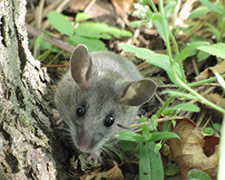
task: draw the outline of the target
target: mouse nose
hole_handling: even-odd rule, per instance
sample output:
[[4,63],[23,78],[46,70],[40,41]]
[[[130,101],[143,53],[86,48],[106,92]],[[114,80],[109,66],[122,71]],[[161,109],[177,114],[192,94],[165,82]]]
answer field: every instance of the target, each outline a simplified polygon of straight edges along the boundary
[[84,139],[78,142],[78,149],[82,152],[88,152],[89,150],[90,141]]

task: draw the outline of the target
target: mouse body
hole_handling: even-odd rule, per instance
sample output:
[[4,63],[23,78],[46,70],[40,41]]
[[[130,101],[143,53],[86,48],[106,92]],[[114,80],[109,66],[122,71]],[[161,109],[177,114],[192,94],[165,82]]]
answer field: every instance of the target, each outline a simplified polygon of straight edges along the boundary
[[70,137],[71,141],[81,152],[90,153],[95,162],[99,158],[101,150],[110,143],[115,133],[124,130],[118,124],[125,126],[128,126],[135,123],[141,105],[151,99],[156,89],[156,85],[154,81],[148,78],[143,78],[134,64],[125,58],[111,52],[101,51],[93,52],[89,53],[87,47],[83,45],[78,45],[72,54],[70,61],[70,68],[66,74],[62,78],[58,85],[55,96],[55,103],[61,119],[65,125],[67,135]]

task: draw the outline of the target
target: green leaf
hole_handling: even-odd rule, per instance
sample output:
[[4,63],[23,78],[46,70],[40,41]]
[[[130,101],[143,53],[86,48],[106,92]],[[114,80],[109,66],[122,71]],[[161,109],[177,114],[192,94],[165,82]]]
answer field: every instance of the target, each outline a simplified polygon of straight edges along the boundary
[[87,37],[91,38],[95,38],[100,39],[98,38],[107,39],[111,39],[112,37],[112,35],[117,38],[118,38],[121,36],[128,37],[132,36],[132,34],[131,32],[126,30],[122,30],[118,28],[114,27],[111,27],[106,24],[100,23],[88,22],[84,22],[86,23],[82,23],[77,27],[76,31],[76,35],[79,36]]
[[[159,67],[165,70],[167,73],[170,79],[174,84],[179,85],[179,84],[174,77],[173,74],[170,64],[169,57],[165,55],[161,54],[158,54],[152,51],[145,48],[139,48],[132,45],[126,44],[119,44],[119,45],[124,51],[128,51],[134,53],[135,53],[136,56],[143,59],[146,59],[148,63],[150,63]],[[181,77],[181,74],[179,66],[176,62],[175,65],[175,70],[179,77]]]
[[151,162],[149,158],[148,150],[148,146],[147,143],[141,143],[140,146],[140,156],[139,167],[139,171],[140,179],[143,180],[152,180],[151,177],[151,165],[150,167]]
[[213,126],[217,131],[221,133],[221,125],[219,123],[215,123],[214,125],[213,123]]
[[168,3],[164,9],[164,11],[166,18],[169,18],[171,13],[172,9],[176,4],[175,2],[170,2],[169,5]]
[[138,144],[137,142],[128,141],[124,140],[119,140],[117,143],[119,147],[123,150],[123,152],[131,151],[135,150]]
[[177,165],[170,163],[168,163],[168,164],[165,168],[164,172],[166,176],[171,176],[175,175],[179,173],[179,169]]
[[203,130],[203,131],[205,134],[212,135],[214,134],[214,130],[212,128],[208,127]]
[[207,32],[212,32],[212,34],[216,36],[216,38],[217,42],[220,37],[221,33],[221,29],[218,28],[218,24],[217,26],[213,26],[215,25],[208,23],[203,24],[207,27],[209,28],[205,28],[202,30],[202,34],[204,32],[209,33]]
[[197,55],[197,61],[200,62],[206,60],[210,55],[211,54],[201,51],[199,51]]
[[[159,152],[155,152],[154,150],[155,144],[154,142],[151,142],[147,143],[141,143],[140,146],[140,158],[139,171],[140,179],[143,180],[162,180],[164,176],[163,171],[161,156]],[[150,165],[153,164],[155,165]]]
[[75,20],[75,22],[78,23],[82,21],[82,20],[86,20],[91,18],[92,16],[92,14],[84,13],[85,12],[80,12],[76,15]]
[[213,45],[207,46],[201,46],[196,48],[198,49],[208,53],[221,58],[225,59],[225,53],[224,48],[225,50],[225,44],[223,43],[218,43]]
[[88,38],[75,35],[75,36],[70,37],[67,39],[67,43],[68,42],[74,45],[75,46],[77,46],[79,44],[85,44],[88,48],[90,52],[95,51],[101,51],[101,50],[105,51],[109,50],[105,47],[105,44],[101,41],[97,39],[92,38]]
[[155,132],[150,134],[152,134],[152,137],[148,140],[151,141],[166,140],[170,138],[176,138],[180,139],[180,137],[176,134],[172,132]]
[[189,16],[188,19],[191,20],[189,19],[200,17],[200,16],[205,14],[211,11],[210,9],[204,6],[203,7],[199,7],[193,10]]
[[209,0],[199,0],[201,3],[211,10],[216,12],[222,15],[225,14],[225,11],[222,5],[220,4],[222,3],[211,4]]
[[144,138],[143,136],[132,131],[122,131],[118,132],[113,136],[121,140],[124,140],[136,142],[144,142]]
[[[165,43],[165,38],[163,28],[162,20],[160,19],[156,19],[158,20],[154,20],[153,22],[158,32],[164,41]],[[170,32],[168,23],[166,20],[165,25],[166,23],[167,32],[169,32],[169,30]],[[169,34],[168,35],[169,37]]]
[[207,45],[211,45],[207,42],[201,41],[200,42],[196,42],[188,44],[178,55],[175,59],[176,62],[181,61],[185,59],[191,55],[191,56],[193,55],[192,52],[197,50],[195,49],[200,46]]
[[173,107],[168,108],[163,111],[163,114],[166,115],[170,112],[178,109],[185,111],[198,112],[200,111],[200,108],[197,106],[193,104],[186,103],[183,103],[176,105]]
[[[151,138],[152,135],[150,133],[147,125],[144,125],[140,128],[142,128],[143,135],[146,141]],[[141,120],[142,124],[143,122],[147,122],[145,117],[143,116],[142,116]]]
[[49,18],[49,23],[57,30],[62,33],[68,36],[72,36],[73,35],[75,31],[74,28],[71,23],[65,16],[61,14],[56,12],[56,11],[53,10],[51,11],[47,14],[48,20]]
[[167,93],[171,95],[172,96],[178,96],[183,97],[187,99],[197,99],[198,101],[198,98],[196,96],[189,94],[181,92],[174,91],[168,90],[164,90],[166,91],[162,91],[161,94],[167,94]]
[[193,178],[193,179],[196,178],[200,180],[212,180],[210,176],[204,172],[201,171],[196,169],[192,169],[194,170],[190,170],[188,173],[188,178],[189,180]]

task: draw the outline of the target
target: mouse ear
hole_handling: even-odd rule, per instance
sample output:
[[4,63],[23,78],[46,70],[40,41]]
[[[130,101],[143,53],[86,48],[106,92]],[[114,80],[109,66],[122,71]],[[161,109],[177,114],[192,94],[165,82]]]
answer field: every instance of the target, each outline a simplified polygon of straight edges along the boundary
[[80,86],[80,88],[84,89],[90,86],[93,81],[93,80],[97,75],[97,70],[92,61],[88,49],[85,45],[78,45],[74,51],[73,52],[70,60],[71,70],[71,74],[76,83]]
[[138,106],[150,100],[154,94],[157,87],[156,83],[152,80],[146,78],[141,80],[132,82],[128,84],[127,83],[123,89],[123,90],[121,98],[121,102],[126,105],[134,106]]

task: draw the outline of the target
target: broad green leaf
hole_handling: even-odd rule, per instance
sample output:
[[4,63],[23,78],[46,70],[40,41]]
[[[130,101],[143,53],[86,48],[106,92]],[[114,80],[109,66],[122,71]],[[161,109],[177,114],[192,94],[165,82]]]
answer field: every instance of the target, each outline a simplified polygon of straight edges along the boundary
[[98,39],[92,38],[88,38],[75,35],[75,36],[70,37],[67,39],[67,43],[68,42],[74,45],[75,46],[77,46],[79,44],[85,44],[88,48],[90,52],[95,51],[101,51],[99,50],[107,51],[107,48],[106,48],[104,43]]
[[119,140],[117,143],[119,147],[123,150],[123,152],[131,151],[135,150],[138,144],[137,142],[128,141],[124,140]]
[[147,143],[148,145],[149,153],[149,157],[151,164],[149,165],[153,164],[155,164],[151,166],[151,176],[152,180],[162,180],[164,177],[164,172],[162,164],[163,164],[162,162],[161,155],[159,151],[155,151],[155,143],[153,142],[149,142]]
[[171,95],[172,96],[178,96],[183,97],[187,99],[198,99],[196,96],[189,94],[181,92],[166,90],[164,91],[162,91],[161,94],[167,94],[167,93]]
[[213,4],[209,2],[211,1],[207,0],[199,0],[201,3],[211,10],[216,12],[222,15],[225,14],[225,11],[222,5],[220,4],[222,3],[219,3]]
[[62,33],[70,37],[70,36],[74,35],[75,30],[74,29],[74,28],[71,23],[65,16],[61,14],[56,12],[56,11],[53,10],[51,11],[47,14],[48,20],[49,18],[49,23],[57,30]]
[[200,62],[206,60],[210,55],[211,54],[201,51],[199,51],[197,55],[197,61]]
[[75,18],[75,22],[78,23],[83,20],[86,20],[92,17],[92,14],[84,13],[85,12],[81,12],[77,14]]
[[144,142],[144,138],[143,136],[132,131],[122,131],[118,132],[113,136],[121,140],[124,140],[136,142]]
[[200,111],[200,108],[197,106],[193,104],[186,103],[182,103],[177,105],[176,105],[173,107],[168,108],[163,111],[163,114],[166,115],[170,112],[178,109],[181,110],[185,111],[198,112]]
[[118,28],[114,27],[111,27],[106,24],[100,23],[88,22],[84,22],[86,23],[82,23],[77,27],[76,31],[76,35],[85,37],[94,38],[100,39],[98,38],[107,39],[111,39],[112,37],[113,36],[117,38],[118,38],[121,36],[128,37],[132,36],[132,34],[131,32],[126,30],[122,30]]
[[180,137],[176,134],[172,132],[155,132],[150,134],[152,134],[152,137],[148,140],[151,141],[166,140],[170,138],[176,138],[180,139]]
[[177,56],[175,59],[176,62],[181,61],[185,59],[191,55],[192,55],[192,52],[197,50],[195,49],[200,46],[207,45],[211,45],[207,42],[201,41],[200,42],[196,42],[188,44]]
[[193,10],[189,16],[188,19],[196,18],[201,16],[202,15],[207,13],[211,11],[210,9],[204,6],[203,7],[199,7]]
[[[158,54],[152,51],[145,48],[139,48],[132,45],[126,44],[119,44],[119,45],[124,51],[128,51],[133,53],[138,57],[144,59],[146,59],[148,63],[150,63],[159,67],[165,70],[167,73],[170,79],[174,84],[179,85],[179,84],[174,77],[171,68],[169,58],[168,56],[162,54]],[[176,62],[175,65],[175,70],[179,77],[181,77],[181,74],[179,66]]]
[[201,46],[196,48],[202,51],[206,52],[215,56],[225,59],[225,53],[224,48],[225,50],[225,44],[223,43],[218,43],[213,45],[207,46]]
[[141,143],[140,146],[140,154],[139,171],[140,179],[143,180],[162,180],[164,176],[163,171],[161,156],[159,152],[155,152],[154,150],[155,144],[154,142],[151,142],[147,143]]
[[191,180],[192,178],[195,179],[196,178],[200,180],[212,180],[210,176],[204,172],[201,171],[196,169],[193,169],[189,171],[188,174],[188,179]]
[[141,180],[152,180],[151,175],[151,167],[153,166],[150,166],[151,162],[149,156],[148,146],[147,143],[141,143],[140,146],[140,153],[139,170],[139,175]]

